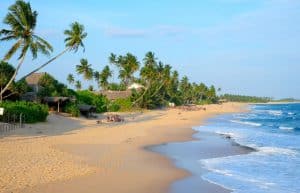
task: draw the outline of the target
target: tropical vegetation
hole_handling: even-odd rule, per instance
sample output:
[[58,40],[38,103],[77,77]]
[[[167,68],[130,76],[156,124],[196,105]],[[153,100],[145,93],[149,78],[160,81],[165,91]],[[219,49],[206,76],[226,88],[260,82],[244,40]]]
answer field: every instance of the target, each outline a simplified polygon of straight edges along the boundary
[[270,102],[272,99],[268,97],[261,97],[251,96],[239,95],[227,94],[223,94],[225,95],[221,95],[220,98],[226,100],[226,101],[235,102],[239,102],[256,103],[263,103]]
[[9,101],[4,101],[0,103],[0,107],[4,108],[5,110],[4,116],[0,116],[0,121],[2,120],[13,119],[17,120],[20,118],[17,116],[22,116],[23,122],[28,123],[32,123],[41,122],[45,121],[48,115],[48,107],[45,105],[36,103],[20,101],[13,102]]

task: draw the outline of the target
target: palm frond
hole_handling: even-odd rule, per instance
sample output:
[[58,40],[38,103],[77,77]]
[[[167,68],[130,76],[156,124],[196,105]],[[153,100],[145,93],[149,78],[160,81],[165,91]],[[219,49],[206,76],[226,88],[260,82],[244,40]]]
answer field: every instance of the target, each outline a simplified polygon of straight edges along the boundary
[[9,50],[5,55],[4,58],[4,60],[9,60],[16,51],[20,48],[23,41],[21,39],[17,41]]

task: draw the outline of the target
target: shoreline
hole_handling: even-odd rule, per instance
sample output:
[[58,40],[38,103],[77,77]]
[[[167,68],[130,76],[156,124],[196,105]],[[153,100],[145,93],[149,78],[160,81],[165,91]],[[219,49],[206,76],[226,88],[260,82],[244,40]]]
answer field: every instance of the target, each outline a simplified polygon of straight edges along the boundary
[[[167,192],[171,183],[188,176],[188,172],[176,167],[170,160],[162,155],[146,150],[147,146],[177,141],[181,142],[191,140],[194,133],[191,126],[200,125],[207,118],[220,114],[244,111],[246,104],[227,103],[222,105],[208,105],[206,111],[184,111],[177,109],[152,111],[144,113],[131,113],[123,114],[127,122],[118,124],[96,125],[94,120],[90,120],[55,117],[49,117],[49,123],[32,125],[22,131],[15,131],[10,135],[0,139],[0,152],[7,158],[0,160],[1,163],[10,162],[10,167],[0,166],[0,173],[2,177],[2,185],[0,192],[8,192],[12,190],[16,192],[87,192],[129,192],[133,193],[150,192]],[[9,183],[12,178],[16,179],[13,183]],[[31,179],[33,174],[35,178]]]
[[150,150],[161,154],[170,159],[176,167],[183,169],[188,172],[188,176],[185,177],[176,181],[171,184],[169,192],[172,193],[184,193],[188,191],[190,193],[198,193],[200,189],[206,192],[223,193],[229,193],[233,191],[226,187],[203,178],[203,174],[210,172],[208,169],[198,163],[201,160],[216,158],[220,158],[230,156],[246,154],[256,151],[255,149],[245,146],[239,144],[232,139],[225,135],[219,134],[212,132],[203,132],[197,131],[193,136],[193,140],[189,141],[181,142],[173,142],[165,144],[157,145],[150,147]]

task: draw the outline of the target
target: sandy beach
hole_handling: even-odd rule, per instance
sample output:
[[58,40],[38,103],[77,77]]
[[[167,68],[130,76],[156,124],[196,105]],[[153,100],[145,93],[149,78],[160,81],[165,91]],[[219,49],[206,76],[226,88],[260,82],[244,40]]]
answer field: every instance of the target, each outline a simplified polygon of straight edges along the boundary
[[205,119],[218,114],[245,111],[245,105],[237,103],[226,103],[221,105],[206,105],[206,110],[188,111],[177,109],[159,110],[142,112],[124,113],[125,123],[96,124],[96,120],[88,120],[84,118],[69,118],[51,114],[46,123],[28,125],[24,128],[15,130],[1,136],[0,143],[0,192],[98,192],[139,193],[168,192],[171,183],[190,174],[176,167],[170,160],[160,154],[145,150],[148,146],[170,142],[190,140],[194,132],[190,127],[201,124]]

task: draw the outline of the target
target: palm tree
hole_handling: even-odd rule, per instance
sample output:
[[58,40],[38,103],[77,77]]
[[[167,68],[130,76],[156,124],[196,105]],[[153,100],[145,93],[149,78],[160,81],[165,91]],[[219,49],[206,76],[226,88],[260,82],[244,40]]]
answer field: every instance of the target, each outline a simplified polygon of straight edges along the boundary
[[112,72],[109,67],[109,66],[106,65],[100,74],[100,78],[98,83],[100,87],[104,90],[107,90],[109,83],[108,84],[108,79],[112,76]]
[[16,68],[14,73],[4,88],[1,90],[0,95],[2,95],[9,87],[12,84],[16,77],[20,68],[23,63],[29,49],[31,53],[34,60],[37,58],[38,53],[43,53],[41,54],[49,55],[53,50],[51,45],[45,40],[35,34],[35,29],[37,21],[37,17],[38,13],[32,10],[29,2],[27,3],[21,0],[17,0],[14,4],[9,7],[9,11],[4,19],[4,23],[10,27],[10,29],[2,29],[0,32],[0,41],[7,41],[14,40],[16,41],[13,45],[5,55],[3,60],[9,60],[18,50],[22,51],[18,57],[18,64]]
[[124,84],[127,86],[131,83],[133,83],[134,79],[134,74],[139,68],[139,63],[136,56],[132,55],[131,53],[127,53],[126,56],[122,57],[121,56],[120,67],[121,67],[120,69],[119,76]]
[[89,85],[88,90],[90,91],[94,91],[94,87],[91,85]]
[[70,85],[74,84],[74,80],[75,82],[74,77],[72,74],[68,74],[67,79],[67,80]]
[[85,48],[85,45],[84,47],[83,40],[87,37],[87,33],[83,30],[85,30],[84,26],[77,22],[75,22],[70,25],[70,28],[72,29],[65,30],[64,33],[66,36],[65,41],[64,39],[65,45],[65,49],[60,53],[45,63],[41,65],[37,68],[32,71],[23,77],[22,79],[24,79],[27,77],[43,68],[61,56],[65,53],[69,51],[73,51],[76,53],[80,47],[82,47],[84,52]]
[[93,69],[91,68],[91,64],[89,64],[87,59],[82,59],[81,58],[80,63],[79,65],[76,65],[76,70],[78,74],[82,74],[84,78],[84,79],[89,80],[91,80],[93,77]]
[[98,83],[100,79],[100,73],[97,71],[95,71],[93,75],[96,82]]
[[78,80],[75,82],[75,86],[76,90],[79,90],[77,91],[81,90],[82,86],[81,82]]

